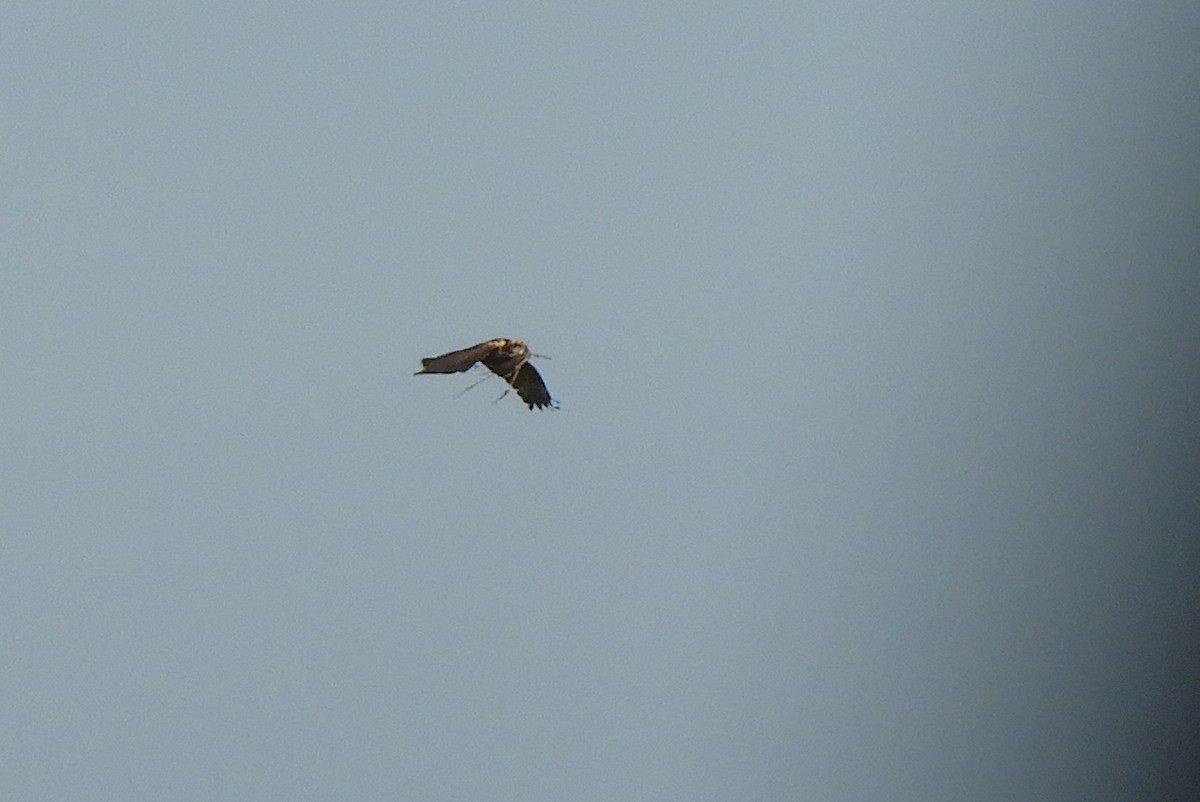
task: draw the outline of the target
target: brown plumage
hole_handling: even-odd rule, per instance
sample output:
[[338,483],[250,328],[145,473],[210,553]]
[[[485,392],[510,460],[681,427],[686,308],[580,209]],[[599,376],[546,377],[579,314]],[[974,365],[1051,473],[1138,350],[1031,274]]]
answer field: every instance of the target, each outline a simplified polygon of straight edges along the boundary
[[511,386],[530,409],[554,406],[553,401],[539,373],[528,360],[533,355],[523,341],[497,338],[463,349],[421,360],[422,369],[413,375],[432,374],[445,374],[463,372],[480,362],[490,371],[500,376]]

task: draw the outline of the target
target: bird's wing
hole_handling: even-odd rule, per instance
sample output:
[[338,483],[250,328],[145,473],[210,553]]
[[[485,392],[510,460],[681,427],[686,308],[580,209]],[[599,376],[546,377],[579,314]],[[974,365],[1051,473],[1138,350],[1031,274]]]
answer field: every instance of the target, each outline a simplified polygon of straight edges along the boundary
[[459,350],[421,360],[422,369],[413,375],[428,374],[446,374],[466,371],[490,353],[493,345],[489,342],[484,342]]
[[524,362],[514,374],[505,378],[530,409],[548,407],[554,405],[549,392],[537,369],[528,362]]

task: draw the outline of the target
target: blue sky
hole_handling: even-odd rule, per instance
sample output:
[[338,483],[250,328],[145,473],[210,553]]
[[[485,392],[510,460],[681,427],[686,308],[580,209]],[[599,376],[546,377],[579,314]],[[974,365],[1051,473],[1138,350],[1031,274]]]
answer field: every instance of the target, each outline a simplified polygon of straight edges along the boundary
[[[0,376],[6,389],[0,409],[0,795],[14,799],[890,799],[1180,799],[1195,780],[1197,432],[1200,177],[1199,10],[1189,3],[918,3],[895,9],[844,3],[657,4],[107,3],[8,3],[0,13]],[[497,336],[526,339],[561,411],[530,413],[494,379],[456,399],[475,374],[413,378],[421,358]]]

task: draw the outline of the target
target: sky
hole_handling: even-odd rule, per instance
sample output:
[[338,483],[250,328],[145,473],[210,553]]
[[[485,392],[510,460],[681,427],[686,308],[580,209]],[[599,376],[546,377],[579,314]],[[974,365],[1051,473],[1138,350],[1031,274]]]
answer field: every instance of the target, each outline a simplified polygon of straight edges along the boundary
[[[30,800],[1035,800],[1184,800],[1197,783],[1200,413],[1200,5],[1182,2],[651,3],[15,3],[0,10],[0,798]],[[525,339],[560,409],[530,412],[494,378],[456,398],[479,375],[412,376],[422,358],[498,336]]]

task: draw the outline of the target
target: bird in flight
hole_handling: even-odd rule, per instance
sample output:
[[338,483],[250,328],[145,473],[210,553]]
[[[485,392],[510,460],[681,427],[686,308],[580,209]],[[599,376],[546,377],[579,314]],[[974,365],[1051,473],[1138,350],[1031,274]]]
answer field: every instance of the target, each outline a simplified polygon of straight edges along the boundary
[[422,369],[413,375],[462,373],[480,362],[489,370],[504,379],[527,405],[530,410],[556,406],[539,373],[529,361],[530,357],[539,355],[531,353],[525,343],[519,340],[496,338],[459,350],[421,360]]

